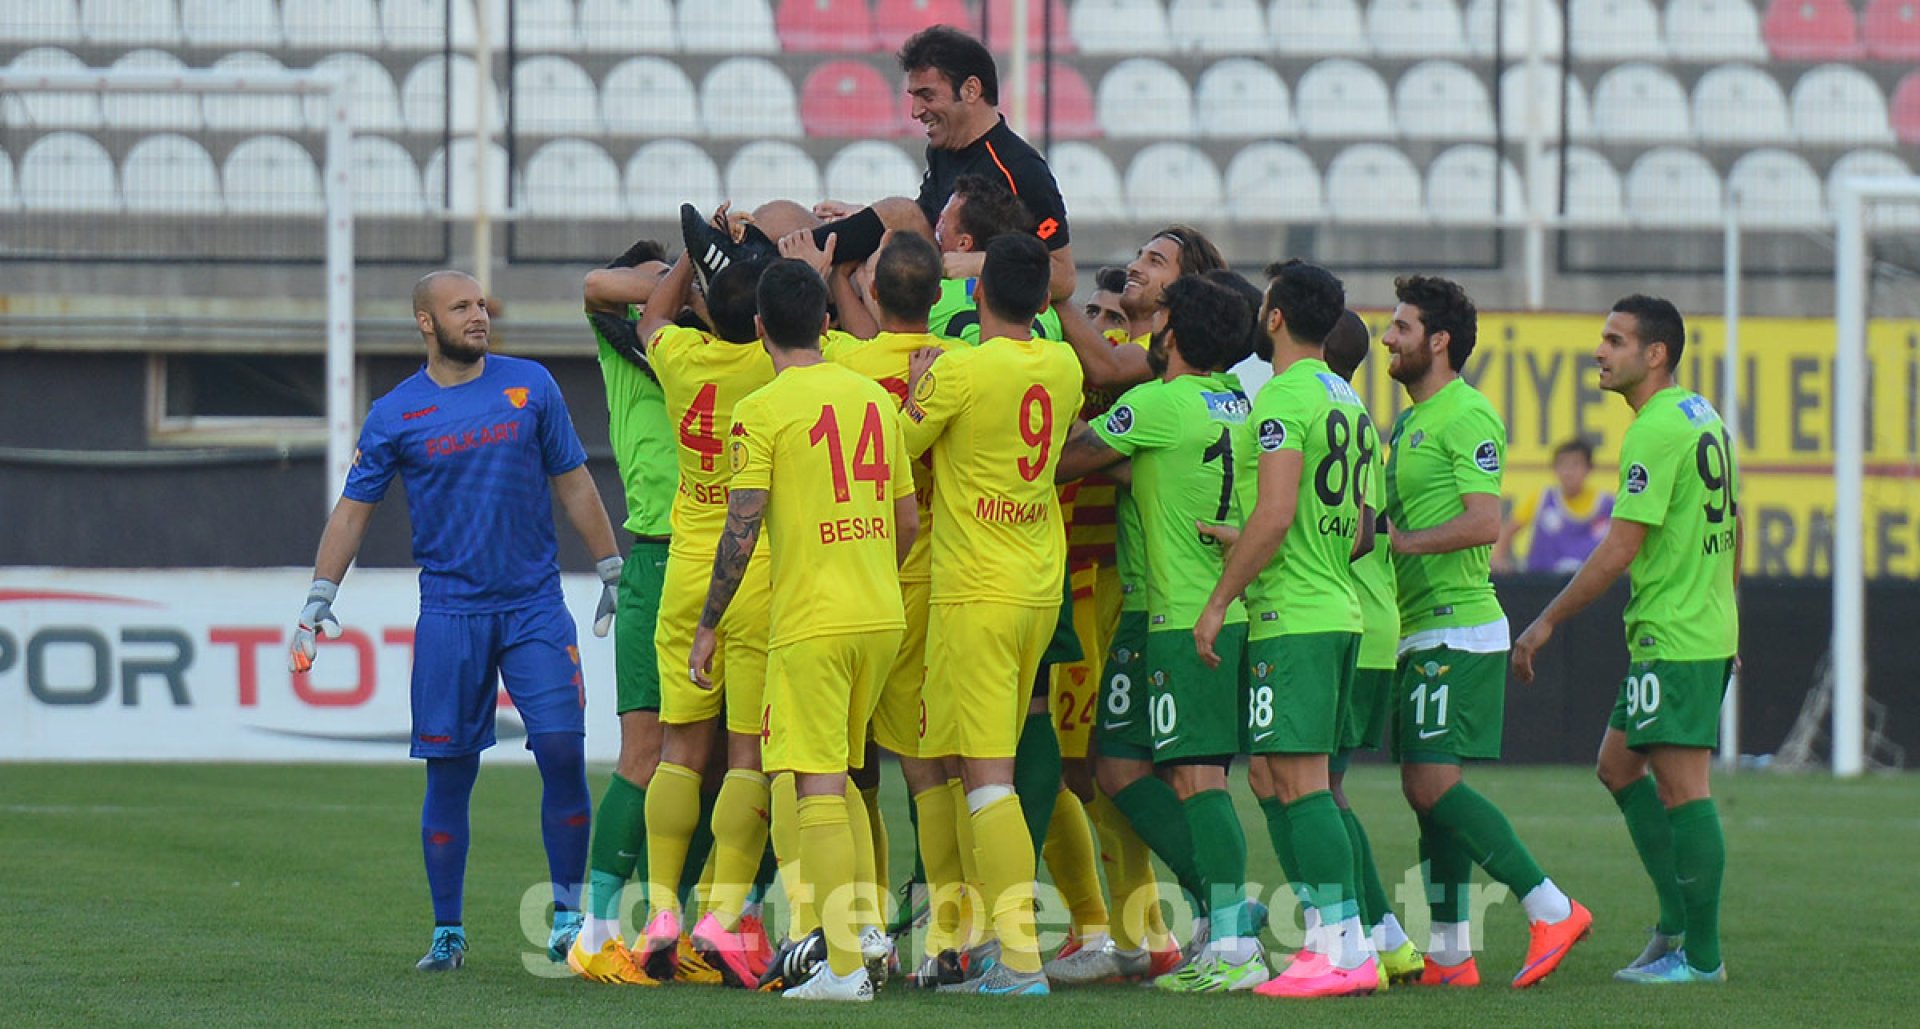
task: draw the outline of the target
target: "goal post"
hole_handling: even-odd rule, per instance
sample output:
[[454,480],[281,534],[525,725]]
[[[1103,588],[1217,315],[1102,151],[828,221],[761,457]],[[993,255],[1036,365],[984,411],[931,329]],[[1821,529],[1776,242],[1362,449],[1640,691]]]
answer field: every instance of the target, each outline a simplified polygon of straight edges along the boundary
[[312,71],[124,70],[12,71],[0,66],[0,94],[43,93],[241,95],[324,97],[324,151],[321,181],[325,243],[325,280],[326,477],[323,504],[330,507],[347,473],[354,445],[354,267],[353,214],[350,153],[352,138],[347,81],[336,76]]

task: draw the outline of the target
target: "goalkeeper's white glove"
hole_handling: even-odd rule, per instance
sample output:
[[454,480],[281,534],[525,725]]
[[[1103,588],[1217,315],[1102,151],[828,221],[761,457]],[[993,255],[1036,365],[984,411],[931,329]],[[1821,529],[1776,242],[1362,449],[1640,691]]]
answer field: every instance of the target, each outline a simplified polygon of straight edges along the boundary
[[622,557],[617,554],[598,561],[596,571],[603,584],[603,590],[596,610],[593,632],[596,637],[607,637],[613,623],[617,604],[617,590],[623,572],[624,562]]
[[337,595],[338,584],[324,579],[316,579],[311,585],[306,604],[301,612],[290,650],[289,667],[292,672],[303,673],[312,669],[316,652],[315,637],[335,638],[341,634],[341,627],[330,606]]

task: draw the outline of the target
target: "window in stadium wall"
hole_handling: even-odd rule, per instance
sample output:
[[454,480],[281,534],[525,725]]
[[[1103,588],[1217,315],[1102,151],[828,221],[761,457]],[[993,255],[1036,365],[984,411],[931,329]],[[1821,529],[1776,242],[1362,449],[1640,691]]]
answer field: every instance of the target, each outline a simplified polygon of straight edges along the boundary
[[186,353],[155,355],[150,362],[149,393],[149,433],[157,443],[235,443],[274,444],[324,440],[325,386],[325,357],[315,354]]

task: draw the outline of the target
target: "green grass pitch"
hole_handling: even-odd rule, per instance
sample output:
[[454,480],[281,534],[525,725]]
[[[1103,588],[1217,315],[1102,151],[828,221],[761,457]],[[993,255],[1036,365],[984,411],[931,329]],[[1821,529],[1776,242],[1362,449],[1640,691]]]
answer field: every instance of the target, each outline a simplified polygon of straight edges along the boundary
[[[1920,950],[1916,950],[1920,785],[1911,775],[1842,783],[1823,777],[1731,776],[1716,784],[1731,855],[1723,926],[1732,984],[1723,989],[1637,987],[1611,982],[1610,973],[1638,952],[1655,907],[1612,801],[1583,769],[1474,769],[1472,780],[1506,810],[1552,877],[1596,913],[1596,932],[1545,985],[1522,993],[1505,986],[1525,947],[1522,915],[1511,898],[1487,914],[1482,988],[1452,992],[1398,988],[1383,997],[1292,1005],[1245,995],[1177,997],[1123,985],[1059,992],[1049,999],[942,998],[890,988],[869,1008],[806,1005],[716,988],[618,989],[529,973],[543,962],[523,931],[523,907],[537,919],[545,869],[537,827],[538,779],[531,767],[488,765],[476,790],[467,896],[468,966],[454,975],[422,976],[410,967],[426,946],[430,917],[418,846],[419,767],[207,766],[8,766],[0,769],[1,1011],[9,1024],[141,1023],[700,1024],[801,1023],[1139,1025],[1271,1025],[1306,1017],[1319,1024],[1556,1025],[1914,1024],[1920,1017]],[[1390,888],[1414,859],[1413,828],[1389,768],[1356,769],[1349,792],[1367,822]],[[1237,780],[1256,882],[1279,881],[1262,820]],[[887,769],[896,880],[911,860],[897,772]]]

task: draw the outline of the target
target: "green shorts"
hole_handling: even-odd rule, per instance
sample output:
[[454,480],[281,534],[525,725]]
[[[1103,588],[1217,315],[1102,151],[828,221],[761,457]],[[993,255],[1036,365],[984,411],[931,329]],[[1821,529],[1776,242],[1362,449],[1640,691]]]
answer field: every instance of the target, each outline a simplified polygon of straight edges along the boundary
[[1732,671],[1732,658],[1715,660],[1681,661],[1657,660],[1631,663],[1609,720],[1609,727],[1625,732],[1629,748],[1640,751],[1655,745],[1707,748],[1718,747],[1721,706]]
[[1152,761],[1152,738],[1147,706],[1145,649],[1148,641],[1148,618],[1146,610],[1121,612],[1116,631],[1101,674],[1101,697],[1093,732],[1098,755],[1129,760]]
[[1219,667],[1211,670],[1200,660],[1190,628],[1147,633],[1146,658],[1154,761],[1158,764],[1180,763],[1192,759],[1225,758],[1245,752],[1246,624],[1225,625],[1214,648],[1221,659]]
[[661,703],[661,686],[654,642],[659,603],[664,582],[669,544],[665,541],[636,540],[625,562],[618,590],[615,626],[616,714],[637,710],[659,711]]
[[1041,659],[1041,665],[1062,664],[1080,661],[1085,656],[1073,623],[1073,605],[1071,579],[1070,574],[1063,584],[1064,597],[1053,632]]
[[1351,631],[1281,635],[1248,642],[1245,659],[1250,675],[1247,704],[1248,751],[1255,754],[1336,754],[1344,734],[1344,720],[1353,679],[1360,635]]
[[1346,719],[1341,744],[1341,752],[1378,749],[1387,723],[1394,673],[1394,669],[1364,668],[1355,669],[1352,689],[1349,694]]
[[1400,658],[1391,695],[1394,722],[1393,759],[1406,763],[1457,763],[1464,760],[1495,760],[1501,755],[1508,652],[1472,653],[1444,646],[1412,651]]

